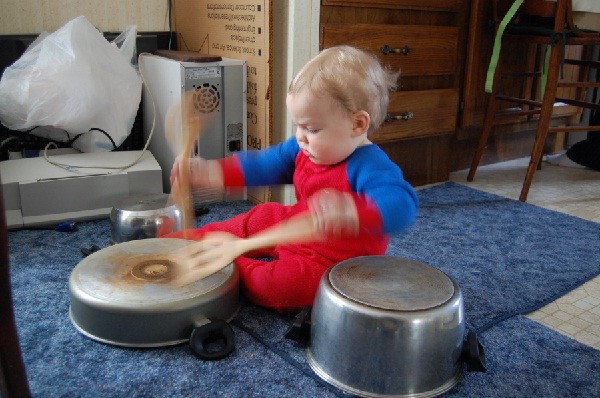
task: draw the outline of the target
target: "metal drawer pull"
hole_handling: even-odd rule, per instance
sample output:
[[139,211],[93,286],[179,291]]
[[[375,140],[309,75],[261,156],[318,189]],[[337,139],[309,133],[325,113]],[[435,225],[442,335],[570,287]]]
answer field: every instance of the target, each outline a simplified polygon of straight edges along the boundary
[[402,114],[396,115],[394,115],[386,114],[386,116],[384,120],[384,122],[389,122],[399,120],[409,120],[413,118],[414,116],[413,112],[409,111],[408,111]]
[[411,52],[410,46],[406,45],[402,48],[397,48],[395,49],[386,44],[382,47],[381,48],[381,52],[386,55],[392,53],[407,55]]

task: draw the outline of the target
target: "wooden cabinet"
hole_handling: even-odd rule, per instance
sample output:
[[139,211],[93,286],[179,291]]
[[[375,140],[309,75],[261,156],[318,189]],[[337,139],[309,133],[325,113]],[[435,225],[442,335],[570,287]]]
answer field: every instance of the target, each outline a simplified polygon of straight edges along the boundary
[[454,27],[437,26],[405,25],[391,27],[387,24],[356,24],[351,26],[340,24],[322,24],[322,47],[326,48],[342,44],[350,44],[357,47],[368,50],[378,55],[383,64],[393,69],[400,70],[403,77],[415,76],[454,74],[457,69],[457,51],[458,29]]
[[376,54],[383,64],[395,70],[400,70],[399,90],[391,94],[387,120],[371,138],[383,148],[393,161],[401,166],[407,179],[416,186],[449,179],[451,150],[456,131],[459,109],[464,54],[465,28],[467,19],[466,0],[323,0],[321,4],[320,37],[320,49],[345,44],[364,49]]
[[378,143],[391,142],[402,139],[425,137],[454,133],[456,126],[458,95],[457,89],[440,89],[438,90],[404,91],[396,92],[391,94],[388,109],[388,116],[400,118],[396,120],[392,120],[384,123],[380,129],[372,135],[373,141]]

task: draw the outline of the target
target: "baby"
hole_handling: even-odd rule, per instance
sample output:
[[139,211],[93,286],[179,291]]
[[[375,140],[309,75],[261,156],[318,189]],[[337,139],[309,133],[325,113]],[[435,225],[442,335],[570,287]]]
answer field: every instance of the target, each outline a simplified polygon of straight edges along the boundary
[[[245,151],[224,159],[212,160],[194,158],[190,160],[190,183],[194,189],[208,187],[263,186],[294,183],[297,203],[290,206],[274,203],[259,204],[246,213],[223,222],[210,224],[196,230],[186,231],[188,239],[202,239],[209,233],[219,231],[245,238],[299,214],[310,212],[316,229],[324,239],[311,243],[284,244],[238,257],[235,262],[240,274],[242,292],[253,303],[283,312],[294,311],[313,302],[320,279],[327,269],[344,260],[359,256],[386,254],[390,234],[406,231],[415,221],[418,210],[418,199],[412,187],[404,179],[400,169],[368,136],[383,123],[389,99],[389,91],[395,87],[398,75],[383,69],[376,57],[354,47],[340,46],[324,50],[302,68],[289,87],[286,102],[288,110],[296,127],[295,136],[277,145],[258,151]],[[178,176],[181,159],[177,159],[171,172],[171,185]],[[168,236],[174,238],[184,236],[182,231]]]

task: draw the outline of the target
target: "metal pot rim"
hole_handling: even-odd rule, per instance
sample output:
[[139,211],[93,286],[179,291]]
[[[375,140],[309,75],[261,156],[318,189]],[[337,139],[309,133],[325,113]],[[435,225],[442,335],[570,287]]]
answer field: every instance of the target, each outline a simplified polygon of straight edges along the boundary
[[379,394],[368,391],[358,389],[342,382],[331,376],[323,370],[313,356],[309,345],[305,350],[307,356],[307,360],[312,370],[322,379],[346,392],[354,394],[362,397],[377,398],[428,398],[440,395],[454,387],[461,379],[463,372],[463,367],[461,366],[457,367],[455,374],[444,384],[436,388],[421,393],[407,394]]

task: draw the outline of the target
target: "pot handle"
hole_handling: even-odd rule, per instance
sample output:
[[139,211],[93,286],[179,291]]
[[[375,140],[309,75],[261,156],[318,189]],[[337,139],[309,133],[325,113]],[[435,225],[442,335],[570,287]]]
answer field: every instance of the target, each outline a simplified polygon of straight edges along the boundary
[[[191,351],[198,357],[204,360],[219,360],[225,358],[233,352],[235,346],[234,339],[234,332],[230,325],[226,322],[219,319],[215,319],[210,322],[197,327],[192,331],[189,343]],[[223,346],[219,350],[215,351],[208,349],[211,344],[218,344]]]
[[285,338],[293,340],[303,345],[304,345],[308,342],[310,338],[311,320],[311,314],[312,306],[305,306],[301,311],[294,319],[294,321],[285,334]]
[[485,351],[482,345],[479,341],[475,332],[469,331],[466,338],[462,348],[462,352],[461,359],[466,363],[467,367],[467,371],[472,372],[474,371],[479,372],[486,372],[487,368],[486,367]]

